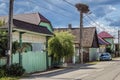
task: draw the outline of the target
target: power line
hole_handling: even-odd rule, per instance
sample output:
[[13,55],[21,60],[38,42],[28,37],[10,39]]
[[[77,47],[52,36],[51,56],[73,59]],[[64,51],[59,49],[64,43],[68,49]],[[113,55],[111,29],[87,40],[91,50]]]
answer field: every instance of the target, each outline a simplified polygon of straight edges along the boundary
[[62,0],[65,2],[74,7],[75,7],[75,5],[66,0]]
[[[74,4],[71,3],[66,0],[62,0],[65,2],[74,7],[75,7]],[[104,27],[102,27],[98,24],[91,18],[87,15],[85,15],[89,17],[89,19],[90,19],[97,25],[102,28]],[[85,16],[84,15],[84,17],[85,17]]]
[[[60,15],[61,16],[65,17],[70,20],[74,20],[72,19],[76,17],[73,17],[66,15],[60,13],[56,11],[50,9],[42,6],[38,3],[35,2],[31,0],[27,0],[33,4],[38,5],[36,6],[40,6],[39,7],[51,12],[51,13]],[[59,18],[61,18],[60,16]],[[54,17],[54,16],[53,15],[53,17]],[[62,20],[63,20],[63,19],[62,18]]]
[[87,25],[93,26],[95,26],[89,22],[90,21],[84,18],[85,22],[89,24]]
[[90,16],[86,15],[91,21],[101,28],[103,28],[104,30],[106,29],[102,27],[93,20]]
[[47,10],[53,13],[55,13],[64,17],[71,17],[66,15],[65,15],[53,10],[42,6],[38,3],[35,2],[31,0],[27,0],[30,2],[34,4],[39,6],[39,7]]
[[58,8],[66,12],[68,12],[73,13],[67,9],[61,7],[57,5],[56,5],[53,3],[47,0],[43,0],[45,1],[49,4]]

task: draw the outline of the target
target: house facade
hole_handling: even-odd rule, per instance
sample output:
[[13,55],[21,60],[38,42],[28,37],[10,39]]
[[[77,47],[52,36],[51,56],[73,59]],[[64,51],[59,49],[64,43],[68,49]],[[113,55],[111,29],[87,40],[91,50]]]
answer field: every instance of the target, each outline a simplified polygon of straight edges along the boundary
[[[49,20],[47,19],[39,13],[29,13],[31,14],[26,14],[14,15],[13,18],[13,29],[12,36],[13,34],[12,39],[13,41],[17,41],[18,42],[23,46],[26,44],[27,44],[27,48],[21,53],[17,53],[13,55],[12,56],[12,63],[21,63],[24,68],[25,68],[27,73],[29,73],[39,71],[43,71],[47,69],[50,65],[48,59],[49,61],[47,50],[46,52],[47,47],[48,37],[51,37],[53,35],[52,30],[53,32],[52,26]],[[2,16],[1,15],[0,20],[5,20],[6,24],[8,20],[8,17],[6,16]],[[6,29],[8,28],[7,24],[6,27],[2,27],[1,29]]]
[[101,53],[106,52],[106,47],[111,44],[100,37],[98,35],[99,47],[99,52]]
[[[97,54],[99,49],[97,48],[99,47],[97,35],[96,28],[94,27],[86,27],[88,28],[83,28],[83,34],[82,32],[83,37],[82,42],[83,47],[82,45],[83,49],[83,61],[85,62],[97,60],[98,56]],[[80,42],[79,44],[80,38],[80,28],[72,28],[70,24],[69,27],[70,28],[57,28],[53,30],[58,31],[68,31],[74,35],[75,37],[74,42],[74,46],[75,50],[74,48],[75,52],[74,50],[74,55],[71,59],[71,61],[69,59],[68,63],[69,61],[74,63],[79,63],[81,59],[80,58],[80,50],[79,52],[80,48],[79,50],[80,46],[79,47]]]
[[114,41],[114,37],[108,33],[104,31],[103,31],[98,34],[99,40],[100,38],[103,42],[104,43],[100,44],[100,52],[106,52],[108,50],[105,48],[109,48],[112,52],[115,50]]

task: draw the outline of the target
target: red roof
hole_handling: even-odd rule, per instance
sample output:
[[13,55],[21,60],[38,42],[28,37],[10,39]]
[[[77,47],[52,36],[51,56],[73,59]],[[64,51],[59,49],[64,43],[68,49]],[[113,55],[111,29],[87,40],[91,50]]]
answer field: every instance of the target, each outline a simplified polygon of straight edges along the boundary
[[104,45],[109,45],[110,43],[104,40],[100,37],[98,35],[98,40],[99,44]]
[[101,32],[97,35],[102,38],[113,38],[113,36],[108,33],[104,31]]

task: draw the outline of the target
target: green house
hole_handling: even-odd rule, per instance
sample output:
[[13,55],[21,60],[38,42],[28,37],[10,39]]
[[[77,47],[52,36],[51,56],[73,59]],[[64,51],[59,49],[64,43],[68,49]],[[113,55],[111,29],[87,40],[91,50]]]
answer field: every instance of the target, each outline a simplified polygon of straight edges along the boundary
[[[14,15],[13,18],[13,24],[12,41],[18,41],[23,47],[26,44],[28,44],[27,48],[25,49],[23,53],[19,53],[19,54],[17,53],[12,55],[12,63],[21,63],[24,68],[25,68],[27,73],[29,73],[39,71],[43,71],[47,69],[50,65],[50,59],[48,58],[48,54],[46,50],[47,46],[48,38],[49,37],[53,36],[52,30],[53,32],[52,26],[49,20],[47,19],[39,13],[30,13],[28,14],[24,14]],[[0,20],[5,20],[5,21],[7,25],[8,21],[8,17],[6,16],[2,16],[1,15]],[[3,27],[0,28],[2,29],[6,29],[9,27],[6,25]],[[3,61],[1,60],[0,60],[1,62]]]
[[[106,48],[110,48],[111,51],[114,51],[114,37],[110,34],[107,32],[103,31],[98,34],[98,35],[101,39],[105,40],[103,41],[107,43],[107,45],[104,45],[100,47],[101,48],[103,49],[102,52],[106,52]],[[104,49],[103,47],[104,46]]]

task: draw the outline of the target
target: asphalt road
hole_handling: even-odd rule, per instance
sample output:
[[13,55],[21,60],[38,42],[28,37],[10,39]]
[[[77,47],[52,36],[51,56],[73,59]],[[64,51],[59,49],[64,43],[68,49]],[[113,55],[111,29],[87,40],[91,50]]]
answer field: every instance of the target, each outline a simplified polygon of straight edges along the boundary
[[50,71],[44,72],[33,74],[27,77],[20,79],[23,80],[120,80],[120,58],[116,58],[115,60],[110,61],[106,61],[98,62],[98,63],[94,65],[90,64],[86,64],[82,65],[81,64],[71,65],[70,67],[63,69],[59,69]]

